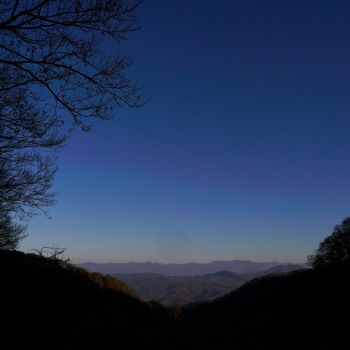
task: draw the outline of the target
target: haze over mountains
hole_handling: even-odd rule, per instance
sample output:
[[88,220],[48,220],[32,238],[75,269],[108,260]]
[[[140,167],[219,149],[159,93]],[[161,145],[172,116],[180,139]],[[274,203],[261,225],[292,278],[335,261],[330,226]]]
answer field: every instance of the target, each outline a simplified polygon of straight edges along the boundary
[[171,277],[158,274],[147,273],[123,274],[113,274],[112,276],[122,281],[144,301],[155,301],[165,305],[181,305],[213,299],[235,290],[248,280],[244,277],[235,273],[223,271],[212,274],[208,274],[196,276],[182,276]]
[[209,300],[220,297],[238,288],[248,281],[256,277],[260,277],[268,274],[288,272],[305,268],[305,265],[289,264],[282,264],[273,262],[263,263],[248,261],[232,260],[234,261],[218,261],[206,264],[170,264],[148,263],[104,264],[95,264],[89,263],[79,265],[91,271],[110,274],[120,280],[127,284],[130,289],[134,291],[136,295],[145,301],[155,301],[165,305],[180,305]]
[[161,274],[165,276],[195,276],[216,273],[220,271],[227,271],[240,274],[255,273],[260,272],[273,267],[287,265],[279,262],[256,262],[248,260],[234,260],[230,261],[215,261],[208,263],[201,263],[167,264],[152,262],[139,262],[117,263],[94,263],[88,262],[77,265],[92,272],[98,272],[106,274],[133,273],[152,273]]

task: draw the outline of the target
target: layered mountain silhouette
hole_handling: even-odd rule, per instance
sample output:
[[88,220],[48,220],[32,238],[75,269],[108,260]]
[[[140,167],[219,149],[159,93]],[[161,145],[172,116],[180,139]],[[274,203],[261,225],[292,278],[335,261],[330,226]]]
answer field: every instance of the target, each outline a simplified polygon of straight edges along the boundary
[[165,305],[182,305],[195,302],[210,300],[224,295],[236,289],[251,279],[269,274],[282,273],[305,268],[305,265],[283,264],[261,271],[249,274],[239,274],[228,271],[221,271],[211,274],[207,274],[196,276],[175,276],[171,277],[153,273],[121,273],[111,275],[126,283],[143,301],[155,301]]
[[149,301],[156,301],[166,305],[180,305],[212,299],[225,294],[237,288],[248,280],[242,276],[231,272],[218,272],[216,273],[197,276],[171,277],[158,274],[146,273],[142,274],[114,274],[113,276],[126,283],[142,300]]
[[139,262],[117,263],[94,263],[88,262],[77,265],[92,272],[97,272],[105,274],[130,273],[154,273],[161,274],[165,276],[193,276],[216,273],[220,271],[228,271],[240,274],[247,273],[256,273],[282,264],[278,262],[257,262],[246,260],[234,260],[230,261],[215,261],[208,263],[195,263],[173,264],[165,264],[154,262]]

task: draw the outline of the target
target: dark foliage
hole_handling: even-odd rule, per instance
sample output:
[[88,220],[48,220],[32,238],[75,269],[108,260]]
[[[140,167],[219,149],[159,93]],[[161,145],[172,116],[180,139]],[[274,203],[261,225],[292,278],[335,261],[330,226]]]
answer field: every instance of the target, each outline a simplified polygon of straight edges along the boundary
[[0,210],[0,249],[5,249],[12,250],[17,248],[19,241],[25,237],[25,227],[20,225],[13,222],[13,220],[8,212]]
[[335,226],[333,233],[322,241],[319,245],[319,247],[314,254],[309,256],[309,262],[315,267],[325,266],[324,265],[350,261],[350,216],[349,218],[344,219],[341,224]]
[[35,344],[35,349],[59,348],[70,349],[82,349],[86,348],[103,349],[114,343],[117,348],[134,349],[150,345],[154,348],[162,349],[163,335],[168,332],[167,313],[157,305],[149,305],[128,294],[128,289],[125,284],[110,277],[105,277],[98,274],[90,274],[85,270],[77,268],[58,259],[45,258],[36,254],[26,254],[14,251],[0,250],[0,263],[1,295],[2,301],[0,326],[2,334],[10,341],[8,349],[26,348],[31,344]]

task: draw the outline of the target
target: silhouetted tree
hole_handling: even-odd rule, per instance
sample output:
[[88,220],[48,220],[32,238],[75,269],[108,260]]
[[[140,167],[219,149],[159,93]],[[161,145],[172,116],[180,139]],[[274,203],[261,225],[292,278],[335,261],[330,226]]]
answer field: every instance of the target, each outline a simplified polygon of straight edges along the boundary
[[0,211],[0,249],[12,250],[18,247],[19,241],[25,237],[25,227],[18,224],[14,223],[10,215],[4,211]]
[[[124,74],[133,62],[120,52],[120,43],[128,33],[135,30],[133,13],[141,1],[109,0],[30,0],[26,1],[16,0],[0,0],[0,69],[3,73],[0,89],[0,94],[21,87],[28,87],[35,90],[49,105],[51,114],[63,110],[73,117],[75,123],[87,130],[85,120],[90,117],[105,119],[112,117],[115,107],[127,106],[136,107],[140,105],[140,92],[135,83]],[[114,41],[107,46],[101,47],[104,38],[109,38]],[[45,108],[45,104],[40,106]]]
[[31,101],[31,92],[24,88],[17,88],[6,92],[0,97],[0,208],[2,212],[15,213],[20,217],[33,215],[38,209],[42,209],[54,203],[54,194],[50,190],[56,169],[54,155],[50,152],[44,153],[40,151],[53,151],[63,145],[65,138],[59,135],[57,120],[47,112],[42,110]]
[[[89,131],[88,118],[108,119],[112,117],[116,108],[124,106],[137,107],[141,104],[140,90],[125,73],[133,62],[120,51],[120,44],[125,38],[126,34],[134,30],[134,12],[141,1],[109,0],[0,0],[0,213],[14,220],[13,214],[20,218],[31,215],[53,204],[55,195],[51,190],[52,183],[56,170],[54,152],[63,145],[72,126],[77,125],[85,131]],[[108,47],[100,48],[105,39],[110,40]]]
[[341,224],[335,226],[333,233],[322,241],[319,245],[319,247],[314,254],[308,257],[309,262],[315,267],[331,264],[343,262],[350,262],[350,217],[343,219]]

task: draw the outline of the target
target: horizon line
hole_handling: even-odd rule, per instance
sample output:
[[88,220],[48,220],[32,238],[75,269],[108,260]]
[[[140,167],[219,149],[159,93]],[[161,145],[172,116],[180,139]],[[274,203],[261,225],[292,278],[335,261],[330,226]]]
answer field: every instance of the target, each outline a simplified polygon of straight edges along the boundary
[[173,265],[184,265],[193,264],[202,265],[215,263],[232,262],[236,261],[239,262],[246,262],[264,264],[287,264],[302,265],[307,264],[307,261],[301,262],[293,262],[289,261],[285,262],[277,261],[258,261],[246,259],[234,259],[230,260],[215,260],[208,262],[170,262],[148,261],[133,261],[113,262],[109,261],[103,262],[85,261],[72,263],[76,265],[89,264],[100,264],[98,265],[107,264],[146,264]]

